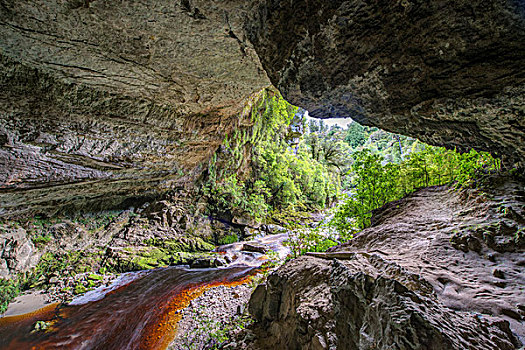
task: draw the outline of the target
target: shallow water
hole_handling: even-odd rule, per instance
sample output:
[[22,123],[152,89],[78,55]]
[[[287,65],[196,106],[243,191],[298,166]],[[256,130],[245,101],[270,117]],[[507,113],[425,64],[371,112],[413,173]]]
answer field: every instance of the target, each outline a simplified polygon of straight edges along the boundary
[[[0,318],[0,349],[105,349],[165,349],[173,339],[176,331],[176,325],[182,316],[181,312],[191,301],[207,289],[221,285],[235,285],[245,283],[269,257],[260,253],[242,251],[245,241],[219,247],[217,251],[229,256],[232,262],[227,268],[190,269],[186,267],[169,267],[123,274],[108,287],[100,287],[74,300],[68,305],[53,304],[35,312],[24,315]],[[263,245],[274,252],[281,260],[289,253],[289,249],[283,246],[283,241],[288,238],[287,233],[260,237],[248,243]],[[33,331],[36,321],[51,321],[51,327],[46,331]]]
[[[180,315],[180,311],[194,298],[208,288],[219,285],[233,285],[245,282],[248,277],[256,271],[255,267],[238,266],[234,267],[207,269],[190,269],[178,267],[171,267],[136,273],[138,278],[133,279],[128,274],[128,280],[124,279],[119,282],[123,284],[92,300],[77,301],[74,305],[63,306],[53,305],[34,313],[0,319],[0,349],[28,349],[164,349],[173,338]],[[37,320],[54,322],[48,331],[31,332]]]

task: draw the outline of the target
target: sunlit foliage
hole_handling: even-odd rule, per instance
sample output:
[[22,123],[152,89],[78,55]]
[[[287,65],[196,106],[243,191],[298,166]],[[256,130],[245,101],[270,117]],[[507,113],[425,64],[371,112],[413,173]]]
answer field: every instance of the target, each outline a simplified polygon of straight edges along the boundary
[[499,169],[500,162],[487,153],[473,150],[467,153],[461,154],[453,150],[447,150],[441,147],[426,146],[423,150],[412,153],[400,163],[384,162],[384,158],[379,154],[375,154],[368,150],[363,150],[353,154],[354,162],[351,168],[351,173],[353,189],[348,199],[338,207],[330,224],[348,239],[356,232],[369,226],[373,210],[379,208],[387,203],[401,198],[421,187],[446,184],[455,184],[459,186],[469,185],[476,180],[481,172]]
[[[250,112],[253,125],[249,130],[235,132],[228,136],[210,164],[208,178],[204,187],[212,212],[231,212],[236,215],[247,215],[259,222],[265,221],[270,212],[288,210],[318,210],[324,208],[336,199],[337,183],[325,164],[313,158],[306,148],[299,146],[304,122],[297,108],[287,103],[277,91],[264,90]],[[243,176],[242,166],[248,153],[250,157],[248,175]]]

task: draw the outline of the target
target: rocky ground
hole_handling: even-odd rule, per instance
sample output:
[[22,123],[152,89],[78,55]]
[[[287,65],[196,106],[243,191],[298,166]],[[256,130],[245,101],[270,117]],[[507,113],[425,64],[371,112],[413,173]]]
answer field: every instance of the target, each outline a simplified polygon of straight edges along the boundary
[[[178,325],[178,334],[169,349],[203,349],[216,346],[232,349],[372,349],[519,349],[525,338],[525,273],[525,189],[522,181],[494,178],[481,190],[468,189],[458,190],[444,186],[422,189],[402,200],[390,203],[374,213],[372,226],[358,234],[352,241],[323,253],[311,253],[288,262],[274,272],[251,293],[260,280],[235,287],[222,286],[209,289],[186,308]],[[2,263],[6,274],[20,273],[31,281],[31,287],[43,289],[50,300],[68,300],[98,286],[110,283],[118,272],[169,265],[179,263],[179,256],[188,256],[187,263],[196,267],[213,267],[236,261],[256,263],[263,252],[281,245],[285,233],[262,237],[250,244],[239,243],[223,246],[217,254],[206,253],[208,242],[181,235],[182,227],[203,227],[196,224],[189,226],[187,217],[179,216],[177,207],[165,201],[137,209],[112,213],[107,219],[73,220],[40,224],[41,229],[35,230],[36,223],[3,223]],[[41,255],[38,263],[22,258],[33,249]],[[279,231],[279,227],[269,225],[265,230]],[[245,250],[245,258],[239,258],[239,250]],[[211,228],[208,235],[219,232]]]
[[190,350],[205,349],[218,344],[224,341],[228,334],[244,327],[251,319],[245,313],[247,303],[254,288],[253,283],[248,283],[241,285],[232,287],[224,286],[220,286],[209,289],[201,296],[193,300],[188,307],[183,310],[183,317],[178,323],[176,336],[174,342],[167,348],[174,350]]
[[19,290],[25,293],[36,290],[45,292],[47,301],[67,301],[97,287],[109,284],[119,273],[176,265],[188,265],[192,267],[217,267],[229,263],[224,255],[211,252],[217,243],[227,236],[236,240],[246,236],[242,225],[231,226],[227,223],[211,219],[201,214],[194,204],[189,204],[178,199],[152,202],[136,208],[49,218],[42,216],[19,220],[0,220],[0,312]]
[[[230,342],[236,334],[245,329],[254,319],[247,313],[247,303],[256,286],[265,280],[269,273],[282,264],[285,258],[289,253],[289,249],[283,245],[283,241],[289,237],[287,233],[262,236],[250,241],[235,243],[218,247],[217,250],[224,252],[224,256],[235,265],[260,266],[263,262],[263,267],[258,274],[249,279],[246,283],[234,286],[219,286],[208,289],[200,296],[192,301],[182,312],[182,319],[178,322],[176,336],[169,348],[175,350],[208,349],[227,346],[231,349],[235,349],[237,345]],[[278,226],[274,225],[269,228],[275,231],[283,230]]]
[[353,240],[326,253],[315,253],[290,261],[269,276],[267,282],[257,287],[249,302],[249,311],[257,322],[236,339],[236,348],[255,349],[283,348],[288,349],[521,349],[525,334],[525,235],[525,190],[522,182],[497,179],[485,191],[471,190],[456,190],[446,187],[427,188],[396,202],[391,203],[375,213],[373,226],[363,231]]

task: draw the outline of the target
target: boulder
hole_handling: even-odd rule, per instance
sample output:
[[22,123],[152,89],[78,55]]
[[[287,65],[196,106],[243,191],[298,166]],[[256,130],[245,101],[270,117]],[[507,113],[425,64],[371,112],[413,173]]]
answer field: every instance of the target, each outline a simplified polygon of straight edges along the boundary
[[244,251],[261,253],[264,254],[268,252],[268,247],[262,244],[254,243],[244,243],[242,249]]
[[[402,200],[386,205],[375,213],[374,225],[362,231],[351,240],[324,253],[312,253],[288,262],[269,276],[266,283],[257,287],[250,300],[249,311],[257,321],[248,331],[256,335],[250,342],[241,336],[236,341],[245,341],[240,348],[257,349],[281,348],[292,349],[480,349],[517,349],[525,337],[523,294],[525,279],[523,273],[525,247],[521,245],[522,219],[525,210],[522,181],[498,179],[485,188],[483,194],[471,189],[458,191],[442,186],[420,190]],[[501,203],[509,205],[516,214],[510,217],[498,209]],[[512,248],[500,243],[514,238]]]
[[307,257],[303,257],[286,264],[268,278],[267,283],[257,287],[249,302],[249,311],[257,320],[251,331],[255,331],[256,339],[238,348],[263,349],[277,348],[290,349],[429,349],[448,350],[452,349],[507,350],[515,349],[520,343],[510,330],[508,322],[485,315],[457,311],[444,307],[433,293],[428,293],[427,286],[413,283],[410,288],[390,276],[375,276],[346,267],[344,262]]
[[0,278],[10,278],[15,277],[16,273],[28,271],[37,264],[41,254],[37,250],[26,232],[23,228],[7,227],[3,227],[0,233]]
[[219,267],[227,265],[227,263],[225,259],[221,257],[206,256],[208,257],[204,257],[198,258],[190,262],[190,267],[193,268],[210,268]]

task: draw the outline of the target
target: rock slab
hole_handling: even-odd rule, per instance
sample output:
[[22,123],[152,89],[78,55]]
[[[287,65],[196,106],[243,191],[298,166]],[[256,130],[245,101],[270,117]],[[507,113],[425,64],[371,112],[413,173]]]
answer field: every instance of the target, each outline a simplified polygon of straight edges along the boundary
[[268,277],[266,284],[258,286],[250,299],[249,310],[258,322],[250,329],[255,339],[245,340],[240,348],[257,349],[283,348],[294,349],[519,349],[525,339],[524,277],[523,272],[525,247],[523,233],[525,208],[522,182],[498,179],[483,194],[474,190],[453,190],[446,187],[438,187],[421,190],[400,201],[390,203],[375,213],[372,227],[363,231],[347,244],[333,248],[325,253],[315,253],[288,262]]

